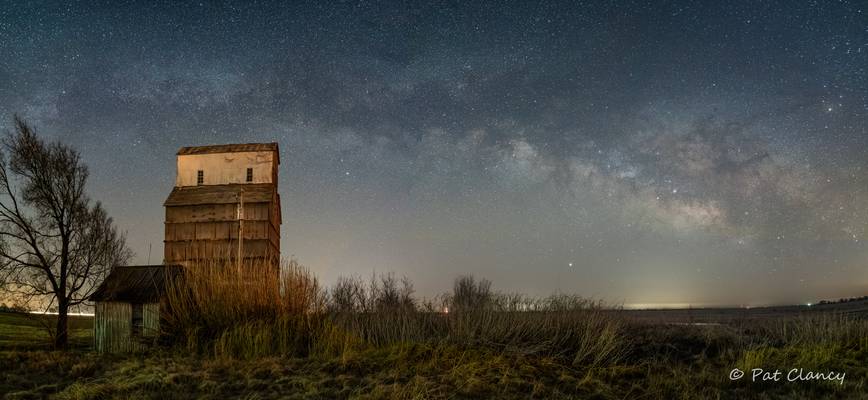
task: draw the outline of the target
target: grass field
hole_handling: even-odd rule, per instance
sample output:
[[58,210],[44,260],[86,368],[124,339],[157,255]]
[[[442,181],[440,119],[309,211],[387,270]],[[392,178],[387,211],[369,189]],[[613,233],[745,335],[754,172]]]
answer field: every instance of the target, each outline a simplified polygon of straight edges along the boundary
[[[400,284],[389,276],[375,277],[367,285],[356,279],[342,280],[328,292],[319,289],[314,278],[302,269],[291,268],[280,284],[251,284],[253,278],[238,279],[226,268],[186,277],[184,289],[166,294],[171,317],[163,322],[166,345],[138,354],[98,355],[90,349],[89,318],[73,319],[73,346],[68,352],[48,351],[49,339],[35,318],[51,317],[0,313],[0,393],[4,399],[226,399],[345,399],[489,399],[868,399],[868,322],[859,304],[808,310],[798,307],[762,310],[696,310],[644,311],[611,309],[575,296],[559,295],[536,299],[493,292],[488,282],[461,278],[444,301],[450,312],[444,313],[434,304],[414,299],[408,282]],[[746,373],[739,379],[730,379],[736,368]],[[751,378],[757,368],[768,373],[764,377]],[[789,379],[810,378],[818,372],[831,379]],[[281,285],[289,295],[277,293]]]
[[[480,398],[697,399],[714,398],[847,399],[868,398],[868,329],[864,322],[841,321],[834,318],[823,321],[798,319],[734,326],[692,326],[637,323],[624,327],[631,344],[624,358],[614,364],[587,368],[555,355],[535,355],[507,349],[493,350],[489,347],[418,343],[393,344],[346,352],[338,356],[268,356],[249,358],[195,354],[176,348],[164,348],[137,355],[97,355],[88,348],[87,318],[75,319],[76,345],[68,353],[45,350],[49,343],[46,333],[39,333],[29,315],[0,313],[0,330],[3,340],[0,346],[0,391],[5,399],[109,399],[150,398],[154,399],[223,398],[265,399],[280,398],[382,398],[405,399],[438,398]],[[836,381],[772,382],[729,381],[729,372],[736,367],[746,370],[759,366],[767,370],[801,368],[847,372],[842,385]]]
[[[45,327],[54,325],[55,317],[51,315],[30,314],[6,312],[0,312],[0,348],[7,349],[11,348],[22,349],[41,349],[50,348],[51,343],[49,331]],[[82,316],[71,316],[70,321],[70,343],[72,347],[81,349],[89,347],[92,341],[92,317]]]

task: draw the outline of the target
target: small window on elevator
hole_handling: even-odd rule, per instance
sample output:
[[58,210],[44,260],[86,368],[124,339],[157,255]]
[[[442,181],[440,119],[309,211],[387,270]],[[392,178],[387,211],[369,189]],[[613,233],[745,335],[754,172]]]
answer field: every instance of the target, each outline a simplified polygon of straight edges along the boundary
[[253,182],[253,169],[251,168],[247,168],[246,171],[246,182]]
[[197,185],[203,185],[204,183],[204,171],[202,170],[198,170],[197,173]]

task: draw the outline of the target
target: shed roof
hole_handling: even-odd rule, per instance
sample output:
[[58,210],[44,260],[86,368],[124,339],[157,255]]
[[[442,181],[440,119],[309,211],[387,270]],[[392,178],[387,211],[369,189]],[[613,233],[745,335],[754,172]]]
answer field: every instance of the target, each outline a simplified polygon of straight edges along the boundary
[[274,142],[269,143],[254,143],[230,144],[182,147],[178,152],[177,155],[192,155],[217,153],[240,152],[248,152],[271,151],[279,152],[278,143]]
[[141,303],[158,302],[161,295],[165,293],[167,282],[179,276],[182,270],[180,266],[174,265],[147,265],[145,266],[116,266],[97,289],[88,299],[92,301],[115,301]]
[[210,204],[233,204],[239,202],[239,194],[243,191],[243,201],[246,203],[264,203],[271,202],[275,192],[275,188],[273,184],[267,183],[265,184],[238,184],[216,185],[187,186],[175,187],[170,194],[164,203],[164,206],[176,206]]

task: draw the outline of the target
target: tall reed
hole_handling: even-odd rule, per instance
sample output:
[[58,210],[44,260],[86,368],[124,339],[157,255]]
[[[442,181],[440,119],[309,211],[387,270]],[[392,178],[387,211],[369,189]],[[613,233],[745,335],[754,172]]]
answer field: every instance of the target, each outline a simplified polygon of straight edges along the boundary
[[392,274],[376,274],[366,281],[358,277],[341,278],[330,291],[323,290],[314,275],[294,261],[281,263],[279,272],[270,262],[248,262],[241,267],[213,262],[187,266],[182,277],[171,284],[164,303],[166,308],[164,328],[167,336],[190,351],[236,357],[256,357],[268,355],[316,355],[341,356],[360,349],[412,343],[445,344],[468,348],[483,348],[527,354],[537,354],[566,358],[577,366],[599,366],[619,360],[626,351],[626,339],[621,321],[597,303],[577,296],[557,295],[539,299],[495,292],[488,281],[465,277],[457,278],[453,291],[433,299],[421,300],[415,297],[412,283],[406,279],[397,280]]
[[240,267],[234,263],[215,261],[196,263],[186,266],[181,277],[170,282],[163,304],[166,310],[162,326],[165,333],[177,343],[183,341],[189,350],[201,352],[236,353],[245,347],[236,344],[242,338],[251,342],[248,350],[251,355],[264,354],[269,348],[273,353],[290,354],[306,353],[310,345],[312,328],[320,323],[323,315],[325,295],[314,276],[294,260],[282,262],[278,268],[266,260],[246,260]]
[[367,287],[360,278],[342,278],[331,292],[329,304],[334,311],[329,316],[334,323],[367,343],[377,346],[415,342],[444,343],[467,347],[480,347],[526,354],[539,354],[569,358],[574,365],[598,366],[619,360],[627,351],[627,341],[621,321],[615,314],[603,309],[602,304],[576,296],[558,295],[538,299],[516,294],[505,294],[492,291],[490,282],[469,277],[458,277],[453,292],[428,301],[396,301],[389,293],[412,294],[412,289],[406,280],[396,291],[395,280],[388,276],[374,276]]

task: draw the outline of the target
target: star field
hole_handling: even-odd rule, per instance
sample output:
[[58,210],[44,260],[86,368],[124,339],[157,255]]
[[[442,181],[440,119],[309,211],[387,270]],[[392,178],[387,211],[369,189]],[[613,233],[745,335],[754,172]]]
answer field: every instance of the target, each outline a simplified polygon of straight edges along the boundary
[[162,203],[174,183],[174,154],[180,146],[238,142],[278,141],[281,148],[280,190],[283,204],[282,251],[295,256],[328,283],[340,275],[393,271],[411,278],[422,296],[448,289],[454,276],[468,272],[491,279],[498,288],[538,295],[562,290],[624,303],[765,304],[865,295],[868,281],[868,6],[859,2],[744,2],[490,3],[444,1],[397,4],[372,2],[237,2],[177,4],[173,2],[36,4],[4,3],[0,10],[0,125],[9,128],[13,112],[23,115],[44,135],[78,147],[91,169],[90,192],[108,207],[136,254],[135,262],[158,262],[162,253]]

